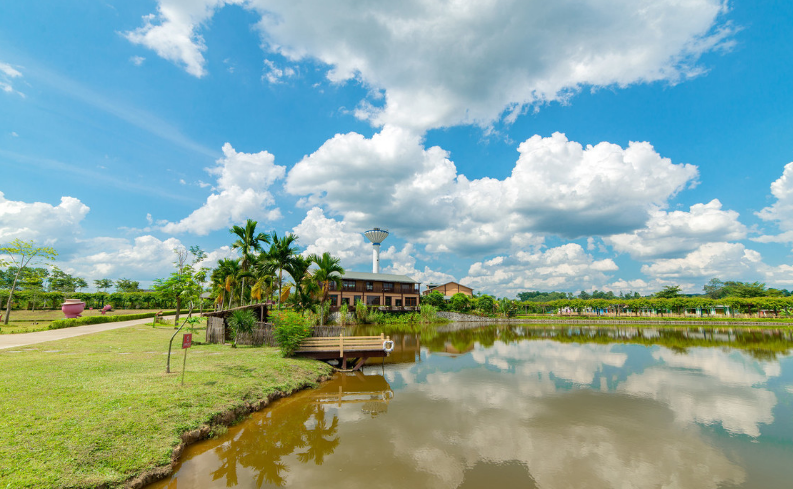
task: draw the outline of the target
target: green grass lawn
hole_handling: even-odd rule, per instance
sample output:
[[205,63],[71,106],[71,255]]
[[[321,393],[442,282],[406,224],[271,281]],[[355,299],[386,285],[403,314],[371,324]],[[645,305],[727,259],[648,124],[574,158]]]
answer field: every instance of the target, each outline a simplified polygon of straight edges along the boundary
[[[174,327],[139,325],[111,331],[9,350],[0,350],[0,414],[0,487],[67,487],[122,486],[124,481],[148,469],[168,464],[182,433],[208,422],[214,415],[277,391],[286,391],[314,383],[319,376],[331,369],[321,362],[281,358],[278,349],[198,344],[188,350],[185,386],[181,385],[182,360],[181,333],[176,337],[171,365],[172,374],[165,374],[166,351]],[[203,340],[203,333],[197,333],[193,341]]]

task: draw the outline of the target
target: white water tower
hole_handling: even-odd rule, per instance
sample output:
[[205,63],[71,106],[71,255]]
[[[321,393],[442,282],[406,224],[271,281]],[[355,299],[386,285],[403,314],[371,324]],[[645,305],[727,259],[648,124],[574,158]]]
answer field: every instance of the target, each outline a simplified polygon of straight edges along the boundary
[[389,235],[388,231],[375,227],[375,228],[364,233],[367,239],[373,243],[373,273],[379,273],[379,257],[380,245]]

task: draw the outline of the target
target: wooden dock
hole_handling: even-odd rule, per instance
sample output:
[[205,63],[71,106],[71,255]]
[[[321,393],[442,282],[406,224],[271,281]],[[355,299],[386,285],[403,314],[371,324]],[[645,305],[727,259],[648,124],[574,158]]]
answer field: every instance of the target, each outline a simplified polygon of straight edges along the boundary
[[368,358],[379,357],[386,357],[393,349],[394,343],[382,333],[380,336],[358,336],[318,337],[306,338],[295,351],[295,355],[322,360],[339,360],[342,369],[347,369],[348,360],[354,362],[354,371],[359,370]]

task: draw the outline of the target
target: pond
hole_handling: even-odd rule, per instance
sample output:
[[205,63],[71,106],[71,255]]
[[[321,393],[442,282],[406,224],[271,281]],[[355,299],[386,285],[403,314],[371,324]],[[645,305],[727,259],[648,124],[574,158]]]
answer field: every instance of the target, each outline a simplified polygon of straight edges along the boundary
[[454,326],[395,336],[396,350],[386,361],[365,367],[364,373],[339,374],[319,387],[276,402],[217,438],[188,447],[172,477],[150,486],[155,488],[296,487],[524,488],[637,487],[700,488],[790,488],[793,480],[793,340],[791,330],[606,328],[495,326],[470,328]]

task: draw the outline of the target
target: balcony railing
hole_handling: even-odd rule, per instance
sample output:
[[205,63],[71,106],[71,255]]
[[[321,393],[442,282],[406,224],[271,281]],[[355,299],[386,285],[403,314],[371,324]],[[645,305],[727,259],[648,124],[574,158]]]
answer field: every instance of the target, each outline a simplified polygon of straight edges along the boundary
[[392,288],[384,287],[382,282],[373,282],[371,288],[367,287],[366,283],[358,280],[354,286],[344,286],[338,287],[333,283],[330,284],[329,290],[331,293],[336,292],[364,293],[377,294],[385,293],[390,294],[419,294],[419,284],[405,284],[395,283]]

